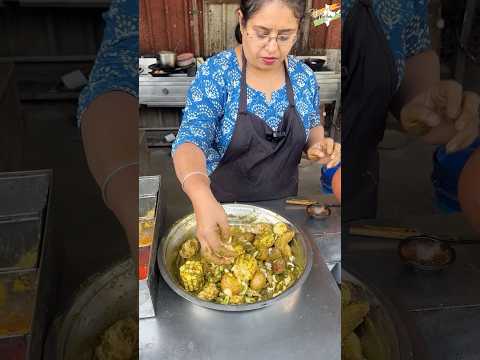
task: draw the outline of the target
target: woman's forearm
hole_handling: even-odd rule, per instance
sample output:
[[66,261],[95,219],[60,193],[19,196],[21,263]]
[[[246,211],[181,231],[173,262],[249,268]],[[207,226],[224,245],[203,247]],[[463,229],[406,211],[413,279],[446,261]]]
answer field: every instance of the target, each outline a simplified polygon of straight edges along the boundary
[[98,184],[101,185],[110,173],[120,166],[127,163],[138,161],[138,126],[139,122],[138,101],[135,97],[123,92],[111,92],[100,96],[93,101],[83,115],[81,120],[82,138],[86,156],[89,167]]
[[394,97],[390,108],[393,115],[399,120],[402,107],[414,98],[419,94],[427,90],[440,81],[440,65],[438,56],[432,49],[424,52],[407,59],[406,61],[405,74],[401,85],[397,93]]
[[[98,185],[102,187],[107,177],[120,167],[138,162],[138,126],[139,120],[138,101],[135,97],[123,92],[110,92],[96,98],[89,106],[81,118],[82,138],[87,161],[90,170]],[[138,166],[132,165],[121,170],[111,177],[105,190],[106,204],[114,213],[126,231],[132,255],[137,250],[138,244],[138,193]]]
[[[206,161],[204,153],[196,144],[186,142],[180,145],[176,150],[173,156],[173,161],[177,177],[181,183],[184,182],[183,189],[192,202],[193,206],[207,197],[212,195],[210,188],[210,182],[207,176]],[[197,174],[199,173],[204,174],[204,175]]]

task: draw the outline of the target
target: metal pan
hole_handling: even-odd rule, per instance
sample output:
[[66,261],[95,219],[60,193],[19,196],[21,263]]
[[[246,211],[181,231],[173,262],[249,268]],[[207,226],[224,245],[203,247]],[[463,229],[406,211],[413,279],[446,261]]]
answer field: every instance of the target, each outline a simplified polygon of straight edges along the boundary
[[92,360],[95,348],[104,331],[118,320],[131,316],[138,317],[134,310],[138,308],[138,281],[135,268],[131,260],[127,260],[94,277],[88,281],[76,297],[71,307],[62,319],[56,340],[56,360]]
[[259,221],[271,223],[283,222],[289,225],[296,233],[296,239],[292,247],[292,250],[299,264],[304,265],[304,272],[296,282],[284,292],[276,297],[266,301],[259,302],[252,304],[230,305],[225,305],[201,300],[187,292],[183,288],[180,284],[178,277],[178,271],[176,267],[176,260],[179,248],[184,241],[195,234],[196,229],[195,216],[191,214],[176,222],[167,234],[161,241],[158,251],[157,258],[158,265],[163,278],[173,291],[183,298],[197,305],[212,309],[224,311],[245,311],[258,309],[271,305],[295,292],[295,290],[302,286],[309,274],[312,266],[312,249],[309,240],[306,235],[287,219],[269,210],[255,206],[243,204],[224,204],[223,206],[229,218],[230,224],[243,224],[255,221]]
[[361,292],[364,300],[368,301],[370,305],[370,309],[369,316],[378,331],[382,336],[382,341],[386,347],[389,355],[388,360],[413,360],[413,348],[405,326],[401,320],[393,305],[389,303],[386,299],[380,297],[379,293],[364,283],[354,275],[342,269],[342,281],[348,281],[361,288]]

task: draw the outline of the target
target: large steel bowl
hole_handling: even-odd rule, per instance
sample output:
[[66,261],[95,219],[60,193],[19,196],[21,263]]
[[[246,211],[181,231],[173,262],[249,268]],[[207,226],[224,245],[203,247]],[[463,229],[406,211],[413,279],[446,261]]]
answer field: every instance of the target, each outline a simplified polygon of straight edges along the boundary
[[138,281],[135,268],[130,259],[115,266],[107,271],[92,278],[79,293],[75,299],[72,306],[65,315],[58,330],[56,350],[56,360],[93,360],[95,348],[98,344],[103,333],[117,321],[130,316],[137,317],[136,309],[138,309]]
[[296,258],[297,263],[304,267],[302,275],[289,288],[279,295],[271,299],[251,304],[231,305],[224,305],[202,300],[196,297],[184,290],[180,283],[176,261],[179,249],[181,245],[186,239],[195,235],[196,228],[195,215],[191,214],[176,222],[162,240],[158,249],[157,262],[163,278],[173,291],[185,299],[197,305],[212,309],[224,311],[244,311],[258,309],[271,305],[280,300],[287,297],[304,283],[310,272],[312,265],[312,249],[309,240],[304,233],[288,220],[281,216],[269,210],[255,206],[243,204],[224,204],[223,206],[229,218],[230,225],[251,223],[255,221],[272,223],[283,222],[287,224],[295,231],[296,235],[295,240],[292,241],[292,251]]
[[369,316],[374,325],[381,337],[381,341],[385,345],[388,352],[388,360],[413,360],[413,348],[407,331],[393,305],[380,295],[378,291],[367,285],[357,277],[351,273],[342,269],[342,281],[348,281],[361,288],[362,298],[370,303],[370,309]]

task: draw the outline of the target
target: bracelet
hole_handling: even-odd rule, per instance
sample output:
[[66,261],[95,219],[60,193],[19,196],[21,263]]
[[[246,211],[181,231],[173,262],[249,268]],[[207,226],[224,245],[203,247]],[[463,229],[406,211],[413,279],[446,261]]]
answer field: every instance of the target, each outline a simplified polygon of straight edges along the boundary
[[111,172],[105,179],[103,183],[101,188],[103,201],[108,206],[106,190],[109,183],[113,177],[121,171],[129,167],[134,166],[140,164],[138,163],[140,162],[137,161],[125,164],[124,164],[118,167]]
[[202,175],[206,177],[209,181],[210,183],[210,179],[207,174],[204,173],[199,171],[193,171],[195,172],[191,172],[184,176],[183,180],[181,182],[181,186],[183,191],[184,189],[184,185],[187,179],[192,176],[195,175]]

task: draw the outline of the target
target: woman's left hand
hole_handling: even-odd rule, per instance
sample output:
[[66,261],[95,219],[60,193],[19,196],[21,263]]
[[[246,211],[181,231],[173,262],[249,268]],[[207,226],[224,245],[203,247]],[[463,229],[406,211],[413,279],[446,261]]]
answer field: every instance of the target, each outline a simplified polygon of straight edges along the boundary
[[319,141],[314,143],[308,148],[307,153],[307,157],[309,160],[313,160],[323,165],[325,165],[329,168],[336,166],[340,162],[341,158],[341,144],[336,142],[331,138],[324,138]]
[[462,87],[458,82],[451,80],[440,81],[440,82],[415,98],[402,109],[401,116],[401,123],[406,131],[414,134],[421,135],[427,143],[436,144],[446,144],[446,148],[447,152],[454,152],[468,147],[478,136],[480,119],[479,114],[480,97],[477,93],[464,91]]

